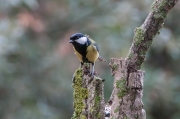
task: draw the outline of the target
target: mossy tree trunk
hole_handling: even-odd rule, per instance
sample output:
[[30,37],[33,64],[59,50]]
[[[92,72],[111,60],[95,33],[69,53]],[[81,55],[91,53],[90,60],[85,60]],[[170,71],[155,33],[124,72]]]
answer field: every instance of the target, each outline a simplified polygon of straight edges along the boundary
[[73,105],[75,110],[73,115],[71,119],[104,119],[104,93],[103,91],[104,87],[103,80],[101,80],[96,73],[93,79],[88,75],[90,75],[89,71],[89,67],[85,66],[82,69],[80,68],[76,70],[73,81],[74,82],[72,86],[74,89],[74,103]]
[[[110,110],[110,114],[108,114],[106,118],[110,119],[146,119],[146,114],[143,108],[142,97],[143,90],[143,86],[144,72],[140,70],[141,66],[145,59],[146,54],[152,43],[155,35],[159,34],[159,30],[163,27],[164,21],[168,13],[174,6],[179,0],[155,0],[152,5],[151,11],[143,24],[139,27],[135,29],[135,33],[131,47],[128,54],[127,58],[123,59],[112,58],[110,62],[111,72],[114,77],[114,87],[110,98],[106,106]],[[103,87],[103,81],[96,75],[94,79],[91,79],[86,73],[86,69],[82,70],[83,69],[78,69],[75,74],[73,86],[74,90],[74,106],[75,110],[72,119],[104,119],[105,113],[105,109]]]

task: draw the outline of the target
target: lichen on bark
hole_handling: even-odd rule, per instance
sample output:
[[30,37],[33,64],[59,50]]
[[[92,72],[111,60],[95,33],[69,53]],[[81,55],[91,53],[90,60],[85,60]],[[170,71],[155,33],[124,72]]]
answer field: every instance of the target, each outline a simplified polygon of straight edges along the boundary
[[74,79],[74,82],[72,86],[74,89],[74,105],[73,103],[75,111],[74,112],[73,117],[70,119],[77,119],[79,118],[84,119],[82,118],[86,119],[83,117],[87,117],[86,116],[82,114],[82,111],[85,107],[85,105],[83,101],[84,99],[88,98],[88,92],[87,88],[82,87],[83,79],[83,70],[80,68],[76,70],[75,75],[73,81]]
[[89,74],[89,66],[85,65],[81,68],[77,69],[74,75],[74,82],[72,86],[74,89],[74,113],[71,119],[104,119],[104,96],[103,89],[104,87],[103,80],[96,75],[98,74],[95,74],[94,78],[90,77]]
[[151,11],[147,17],[144,23],[139,27],[135,29],[135,33],[133,42],[128,54],[127,59],[128,67],[132,69],[128,71],[133,72],[134,70],[138,70],[142,67],[141,66],[145,59],[145,56],[153,41],[153,37],[154,38],[156,34],[159,34],[159,30],[162,29],[163,25],[164,25],[164,21],[168,13],[174,6],[177,2],[179,0],[154,0],[154,1],[151,7]]
[[122,79],[117,80],[116,83],[116,87],[118,90],[117,94],[119,98],[121,98],[125,95],[126,95],[128,90],[126,84],[126,79],[120,78]]

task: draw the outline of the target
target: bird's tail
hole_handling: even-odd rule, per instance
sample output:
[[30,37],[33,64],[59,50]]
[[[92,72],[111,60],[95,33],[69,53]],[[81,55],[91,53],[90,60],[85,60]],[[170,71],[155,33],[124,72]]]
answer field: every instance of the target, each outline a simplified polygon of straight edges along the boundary
[[98,62],[99,61],[107,62],[106,59],[105,59],[101,56],[99,56],[98,58]]

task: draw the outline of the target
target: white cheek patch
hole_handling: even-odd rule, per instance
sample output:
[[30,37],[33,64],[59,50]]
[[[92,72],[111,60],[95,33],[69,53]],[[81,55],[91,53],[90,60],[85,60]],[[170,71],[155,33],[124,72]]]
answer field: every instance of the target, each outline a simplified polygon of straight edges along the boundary
[[75,41],[81,44],[85,44],[87,42],[87,38],[86,37],[82,37],[78,39]]

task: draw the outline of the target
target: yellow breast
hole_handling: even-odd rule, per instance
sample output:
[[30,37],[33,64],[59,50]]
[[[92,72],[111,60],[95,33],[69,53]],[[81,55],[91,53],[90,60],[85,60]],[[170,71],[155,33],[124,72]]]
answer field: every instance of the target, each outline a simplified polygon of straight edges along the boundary
[[91,45],[87,47],[87,51],[88,51],[86,55],[86,57],[88,60],[89,61],[94,63],[97,59],[99,56],[99,54],[95,46],[93,45]]

